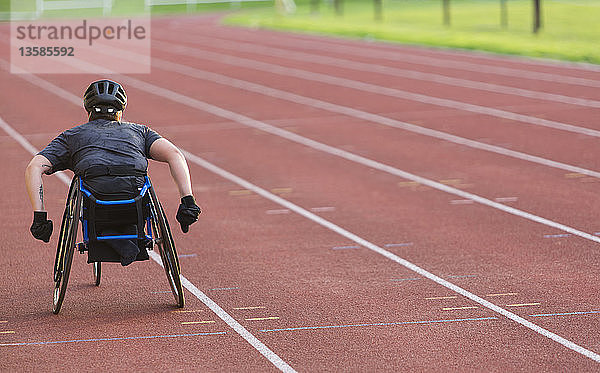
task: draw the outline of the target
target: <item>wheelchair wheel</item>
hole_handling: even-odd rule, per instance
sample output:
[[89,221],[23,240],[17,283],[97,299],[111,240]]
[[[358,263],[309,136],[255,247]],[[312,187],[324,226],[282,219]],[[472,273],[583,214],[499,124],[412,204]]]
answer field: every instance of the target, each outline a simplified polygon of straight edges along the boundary
[[100,285],[101,277],[101,262],[93,262],[92,265],[93,274],[95,286],[99,286]]
[[153,233],[155,241],[159,249],[160,254],[170,287],[179,308],[183,308],[185,303],[183,290],[180,277],[180,267],[177,254],[168,221],[161,204],[156,195],[153,188],[149,189],[151,202],[152,224]]
[[77,229],[81,207],[81,196],[79,190],[78,178],[74,176],[70,187],[63,216],[58,242],[57,250],[54,267],[54,278],[55,286],[53,296],[53,314],[59,314],[64,298],[66,290],[72,262],[77,234]]

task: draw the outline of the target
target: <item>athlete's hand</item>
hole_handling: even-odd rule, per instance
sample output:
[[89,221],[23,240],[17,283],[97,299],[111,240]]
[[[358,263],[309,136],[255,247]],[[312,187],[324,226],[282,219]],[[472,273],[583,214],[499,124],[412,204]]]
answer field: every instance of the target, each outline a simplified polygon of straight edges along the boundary
[[34,217],[33,222],[30,228],[31,233],[36,239],[41,240],[47,243],[49,242],[53,229],[53,225],[52,221],[47,219],[47,211],[34,211]]
[[194,197],[191,194],[182,198],[181,199],[181,203],[178,209],[176,217],[181,226],[181,230],[186,234],[189,230],[189,226],[198,220],[198,217],[201,211],[199,207],[196,205]]

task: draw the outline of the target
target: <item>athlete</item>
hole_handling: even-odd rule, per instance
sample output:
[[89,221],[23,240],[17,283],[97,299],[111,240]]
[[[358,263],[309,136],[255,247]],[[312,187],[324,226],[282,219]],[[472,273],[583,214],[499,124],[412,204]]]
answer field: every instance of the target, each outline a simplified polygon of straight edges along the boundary
[[[30,230],[34,237],[47,243],[50,239],[53,229],[53,223],[48,218],[44,205],[42,175],[68,169],[83,179],[86,186],[98,199],[107,200],[127,199],[137,195],[144,182],[149,159],[167,163],[173,179],[179,190],[181,201],[176,217],[183,232],[187,233],[190,225],[197,221],[200,211],[193,196],[190,176],[187,163],[181,151],[174,145],[146,126],[122,121],[123,112],[127,104],[127,97],[123,88],[119,83],[108,80],[99,80],[90,84],[84,94],[83,103],[88,115],[88,122],[65,131],[58,136],[32,159],[26,169],[25,176],[26,185],[33,212],[33,221]],[[121,256],[121,265],[127,265],[136,259],[139,249],[133,241],[125,240],[112,240],[106,242]],[[124,233],[110,231],[103,234]]]

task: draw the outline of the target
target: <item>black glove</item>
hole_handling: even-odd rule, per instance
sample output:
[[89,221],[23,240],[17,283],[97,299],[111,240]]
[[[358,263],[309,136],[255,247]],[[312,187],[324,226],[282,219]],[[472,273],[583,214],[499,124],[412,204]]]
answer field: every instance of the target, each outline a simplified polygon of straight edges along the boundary
[[53,225],[52,221],[47,219],[47,211],[34,211],[34,217],[33,222],[30,228],[31,233],[36,239],[41,240],[47,243],[49,242],[53,229]]
[[181,226],[181,230],[185,233],[187,233],[189,229],[189,226],[198,220],[198,217],[201,211],[199,207],[196,205],[194,197],[191,194],[182,198],[181,199],[181,203],[178,209],[176,217]]

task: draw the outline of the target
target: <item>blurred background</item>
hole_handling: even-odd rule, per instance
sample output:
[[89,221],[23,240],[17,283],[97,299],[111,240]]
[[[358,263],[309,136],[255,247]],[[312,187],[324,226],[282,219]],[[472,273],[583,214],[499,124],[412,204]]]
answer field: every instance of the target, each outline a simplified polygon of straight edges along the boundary
[[11,0],[0,0],[0,19],[6,21],[11,19],[100,17],[107,16],[131,16],[150,13],[154,16],[180,14],[220,12],[228,13],[223,22],[232,25],[291,30],[433,46],[459,48],[600,64],[600,24],[600,0],[275,0],[206,1],[186,0]]

